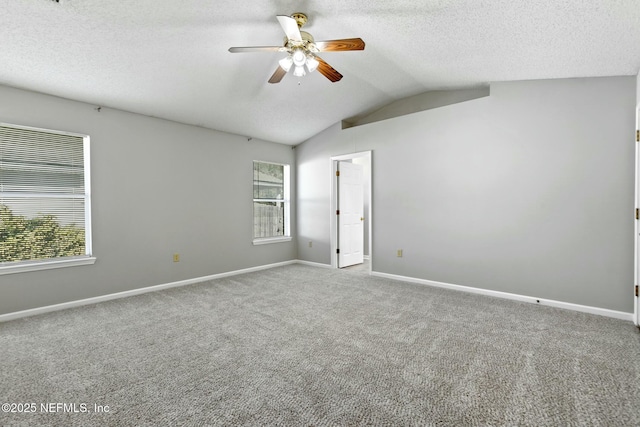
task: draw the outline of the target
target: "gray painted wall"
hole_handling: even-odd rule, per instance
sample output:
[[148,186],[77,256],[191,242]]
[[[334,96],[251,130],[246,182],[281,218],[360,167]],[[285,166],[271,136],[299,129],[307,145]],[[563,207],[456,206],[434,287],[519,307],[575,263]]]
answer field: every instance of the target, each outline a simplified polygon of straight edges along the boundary
[[[339,123],[297,147],[298,181],[298,240],[314,240],[313,249],[300,244],[297,258],[330,265],[329,230],[330,157],[373,149],[373,234],[372,266],[374,271],[525,295],[628,312],[633,312],[634,148],[633,140],[636,76],[495,83],[490,86],[492,96],[343,130]],[[396,258],[396,249],[404,249],[404,257]]]
[[[243,137],[110,109],[95,110],[95,106],[7,87],[0,86],[0,122],[88,134],[91,138],[92,204],[93,212],[93,248],[97,261],[94,265],[0,276],[0,314],[65,302],[294,259],[296,255],[296,242],[252,246],[252,159],[294,164],[294,153],[290,146],[254,140],[250,141]],[[292,232],[296,231],[295,200],[292,207]],[[181,253],[181,262],[172,262],[173,252]],[[295,168],[292,168],[292,194],[295,194]]]

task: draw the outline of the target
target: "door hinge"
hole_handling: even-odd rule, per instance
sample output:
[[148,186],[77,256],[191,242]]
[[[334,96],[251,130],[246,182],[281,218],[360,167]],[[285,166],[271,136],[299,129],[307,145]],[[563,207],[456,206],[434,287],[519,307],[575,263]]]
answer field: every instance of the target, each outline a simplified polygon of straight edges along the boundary
[[635,287],[635,296],[638,297],[639,295],[639,288],[637,284]]
[[637,130],[636,133],[636,141],[639,142],[640,142],[640,130]]
[[340,253],[340,249],[337,249],[336,252],[338,255]]
[[338,171],[340,170],[336,171],[336,176],[339,177],[340,175],[340,171]]
[[336,210],[336,215],[340,215],[340,210]]
[[636,220],[640,220],[640,209],[638,208],[636,208],[635,211],[635,218]]

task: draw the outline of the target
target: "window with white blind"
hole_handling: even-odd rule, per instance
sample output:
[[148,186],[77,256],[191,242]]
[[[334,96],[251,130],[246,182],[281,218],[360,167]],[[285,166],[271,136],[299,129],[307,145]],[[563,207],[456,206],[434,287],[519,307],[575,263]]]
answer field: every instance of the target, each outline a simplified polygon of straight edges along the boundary
[[260,244],[287,241],[291,241],[290,230],[289,169],[289,165],[254,161],[253,166],[253,244]]
[[91,253],[89,147],[89,136],[0,123],[0,274],[84,264],[96,262]]

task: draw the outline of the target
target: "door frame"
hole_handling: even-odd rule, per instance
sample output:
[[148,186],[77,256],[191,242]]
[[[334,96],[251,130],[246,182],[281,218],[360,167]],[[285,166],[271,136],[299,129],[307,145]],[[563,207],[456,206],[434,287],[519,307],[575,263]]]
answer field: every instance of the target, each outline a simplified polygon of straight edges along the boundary
[[372,171],[372,151],[364,151],[355,153],[331,157],[331,172],[330,176],[331,180],[330,212],[329,210],[330,220],[330,239],[331,261],[331,268],[338,269],[338,258],[337,254],[338,242],[338,224],[336,212],[338,204],[338,189],[336,175],[338,168],[338,162],[348,160],[359,158],[368,158],[369,162],[369,173],[368,177],[370,183],[366,196],[369,201],[369,207],[364,213],[368,220],[368,241],[369,273],[372,271],[373,257],[372,249],[373,245],[372,224],[373,223],[372,206],[373,202],[372,197],[373,190]]
[[[640,256],[640,239],[639,235],[640,231],[640,221],[636,219],[634,222],[634,287],[640,285],[639,281],[640,277],[640,260],[638,259]],[[640,208],[640,142],[634,142],[635,148],[635,205],[636,209]],[[634,314],[633,319],[636,326],[640,327],[640,297],[636,296],[634,292],[633,296],[634,302]],[[634,136],[637,141],[637,133],[640,128],[640,103],[636,107],[636,131]]]

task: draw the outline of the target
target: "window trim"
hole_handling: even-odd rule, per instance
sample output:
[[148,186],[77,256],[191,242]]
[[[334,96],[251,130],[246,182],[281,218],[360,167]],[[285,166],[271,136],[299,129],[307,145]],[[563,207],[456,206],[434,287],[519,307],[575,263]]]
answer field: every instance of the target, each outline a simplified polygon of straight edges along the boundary
[[[288,242],[292,240],[290,224],[290,216],[291,212],[290,201],[290,174],[291,168],[290,164],[254,159],[252,162],[252,167],[254,163],[264,163],[282,166],[284,167],[283,174],[284,195],[282,200],[264,199],[256,199],[252,197],[252,203],[255,201],[283,202],[285,211],[284,220],[284,236],[266,237],[253,237],[252,244],[255,246],[276,243]],[[255,214],[252,210],[252,221]]]
[[18,261],[14,263],[3,263],[7,265],[0,264],[0,275],[46,270],[68,267],[87,265],[91,265],[96,262],[97,258],[92,256],[80,256],[78,257],[54,258],[45,260],[25,261]]
[[258,245],[262,245],[275,243],[279,243],[288,242],[292,240],[292,236],[281,236],[283,237],[278,237],[258,238],[254,238],[252,242],[254,246]]
[[85,205],[85,248],[86,254],[73,257],[64,257],[34,260],[29,260],[0,263],[0,275],[28,272],[94,264],[97,259],[93,254],[92,237],[91,207],[90,136],[85,134],[15,124],[0,122],[0,126],[24,130],[36,131],[69,136],[78,137],[83,139],[83,153],[84,185],[85,191],[84,195]]

